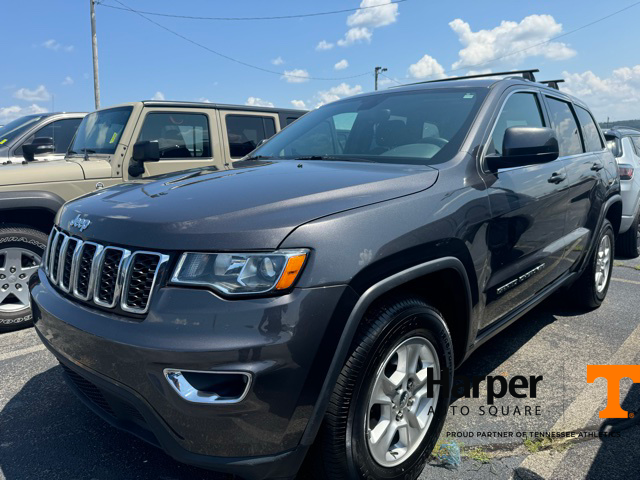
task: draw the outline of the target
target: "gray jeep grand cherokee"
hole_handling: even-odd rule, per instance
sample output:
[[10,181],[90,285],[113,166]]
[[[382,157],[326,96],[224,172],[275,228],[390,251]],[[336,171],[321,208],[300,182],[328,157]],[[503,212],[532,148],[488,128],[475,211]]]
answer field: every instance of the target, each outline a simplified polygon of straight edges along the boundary
[[530,70],[525,78],[481,79],[426,83],[343,99],[307,114],[227,170],[200,169],[114,186],[67,203],[59,212],[43,267],[30,283],[36,329],[43,342],[57,356],[72,387],[93,411],[113,424],[161,447],[180,461],[253,479],[292,478],[301,468],[321,479],[416,479],[438,437],[448,409],[453,371],[472,351],[558,289],[573,288],[570,298],[586,308],[597,308],[605,298],[611,277],[615,233],[621,222],[620,185],[615,161],[585,104],[535,80]]

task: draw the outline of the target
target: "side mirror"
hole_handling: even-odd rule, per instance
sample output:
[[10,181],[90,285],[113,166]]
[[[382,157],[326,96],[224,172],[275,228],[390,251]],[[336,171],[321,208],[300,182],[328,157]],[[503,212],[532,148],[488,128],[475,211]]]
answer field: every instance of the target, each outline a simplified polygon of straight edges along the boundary
[[51,153],[55,150],[53,139],[50,137],[40,137],[38,138],[34,138],[31,144],[26,144],[22,146],[23,156],[27,161],[34,161],[36,155]]
[[159,148],[159,144],[157,140],[151,141],[141,141],[134,144],[133,148],[133,152],[132,156],[133,160],[140,162],[155,161],[159,161],[160,157]]
[[547,163],[557,159],[559,155],[559,150],[558,141],[553,130],[546,127],[508,127],[505,132],[502,149],[502,155],[489,155],[485,158],[487,167],[492,171],[496,171],[501,168],[507,168]]
[[160,156],[159,149],[159,144],[157,140],[152,141],[140,141],[134,144],[133,147],[132,159],[127,170],[131,176],[136,177],[144,173],[144,168],[143,163],[150,161],[159,161]]

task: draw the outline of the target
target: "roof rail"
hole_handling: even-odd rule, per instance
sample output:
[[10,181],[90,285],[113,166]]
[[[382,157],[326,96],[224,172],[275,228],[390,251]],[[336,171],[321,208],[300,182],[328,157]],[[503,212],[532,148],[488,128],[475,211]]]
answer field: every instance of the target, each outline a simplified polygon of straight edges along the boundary
[[551,88],[553,88],[557,90],[559,90],[559,83],[563,83],[566,81],[563,79],[554,79],[556,80],[551,80],[539,81],[538,83],[544,84]]
[[539,69],[528,69],[526,70],[519,70],[504,72],[499,72],[455,77],[451,77],[440,79],[417,82],[401,85],[400,86],[416,85],[420,84],[442,82],[452,81],[464,79],[469,79],[489,77],[511,75],[522,75],[523,79],[535,82],[535,78],[534,73],[539,72]]

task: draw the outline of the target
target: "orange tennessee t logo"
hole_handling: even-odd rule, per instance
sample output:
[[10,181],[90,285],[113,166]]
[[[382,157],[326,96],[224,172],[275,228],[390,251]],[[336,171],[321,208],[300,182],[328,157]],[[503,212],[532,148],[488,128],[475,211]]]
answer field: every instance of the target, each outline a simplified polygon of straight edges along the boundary
[[593,383],[596,378],[607,378],[607,407],[599,412],[599,418],[628,418],[630,414],[620,407],[620,387],[619,383],[622,378],[630,378],[635,383],[640,383],[640,365],[587,365],[587,383]]

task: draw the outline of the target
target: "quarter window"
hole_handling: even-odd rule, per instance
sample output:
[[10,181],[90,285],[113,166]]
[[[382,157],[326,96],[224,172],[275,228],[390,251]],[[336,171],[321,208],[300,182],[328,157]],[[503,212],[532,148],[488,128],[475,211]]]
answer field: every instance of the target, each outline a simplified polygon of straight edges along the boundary
[[547,102],[549,110],[552,126],[555,131],[559,145],[559,152],[560,156],[567,156],[579,154],[584,152],[582,145],[577,122],[573,112],[569,103],[555,98],[547,97]]
[[146,118],[137,141],[159,141],[160,159],[201,158],[212,158],[207,115],[202,114],[170,113],[149,113]]
[[576,113],[582,129],[586,150],[591,152],[603,150],[604,146],[602,142],[598,128],[590,113],[585,109],[579,106],[576,106]]
[[[72,119],[64,119],[53,122],[41,128],[27,139],[23,144],[31,144],[35,138],[52,138],[54,143],[54,153],[59,154],[64,154],[66,153],[78,127],[82,120],[81,118],[76,118]],[[22,146],[16,149],[15,155],[22,155]]]
[[[486,153],[501,155],[502,153],[504,136],[507,128],[523,126],[530,127],[545,127],[537,95],[535,93],[521,92],[510,96],[506,102],[496,122],[489,147]],[[424,129],[433,130],[433,126],[426,123]]]
[[262,140],[267,139],[275,134],[275,122],[273,117],[267,117],[248,115],[226,115],[227,132],[231,158],[240,158],[246,155],[255,149]]
[[636,154],[639,155],[640,155],[640,136],[632,136],[631,139],[635,149]]

